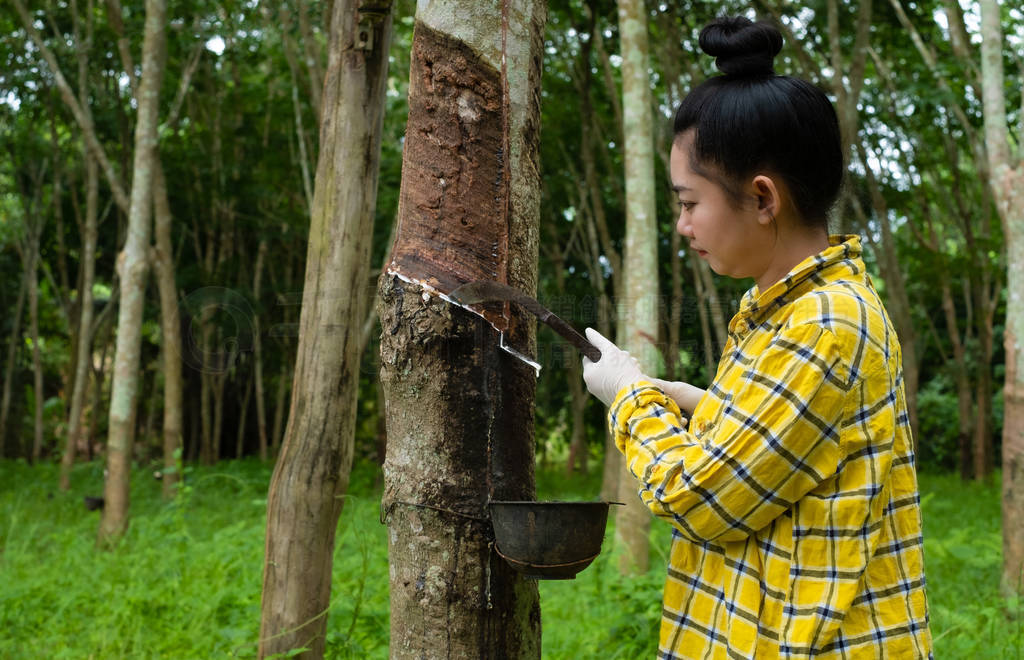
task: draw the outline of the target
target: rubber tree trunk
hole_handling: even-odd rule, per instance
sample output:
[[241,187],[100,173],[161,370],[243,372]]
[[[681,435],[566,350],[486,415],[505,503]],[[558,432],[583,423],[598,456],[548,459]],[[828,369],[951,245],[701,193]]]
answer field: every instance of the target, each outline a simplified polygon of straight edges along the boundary
[[166,0],[147,0],[143,45],[142,76],[136,97],[138,110],[135,128],[132,183],[126,243],[118,257],[120,280],[120,299],[108,428],[107,459],[107,477],[104,490],[105,503],[98,533],[98,545],[105,546],[118,540],[127,528],[128,520],[130,466],[134,432],[133,424],[139,378],[141,338],[152,206],[152,179],[158,136],[159,93],[164,69],[166,38]]
[[952,344],[953,361],[952,365],[957,394],[958,408],[958,471],[963,481],[971,480],[971,438],[973,423],[971,412],[973,404],[965,346],[961,338],[960,329],[948,271],[942,268],[939,276],[942,295],[942,305],[948,336]]
[[[626,201],[626,234],[623,261],[625,299],[619,306],[618,344],[637,358],[642,370],[653,375],[658,371],[658,353],[656,345],[659,325],[658,307],[657,230],[654,184],[654,138],[648,55],[647,15],[644,0],[619,0],[618,5],[622,60]],[[619,499],[627,504],[616,512],[616,535],[623,547],[619,569],[624,573],[645,573],[649,566],[648,552],[651,514],[639,498],[636,480],[630,474],[620,478]]]
[[153,194],[155,244],[152,251],[152,260],[159,293],[160,305],[164,389],[163,422],[163,451],[162,494],[165,499],[173,498],[181,477],[177,468],[182,447],[183,413],[182,341],[171,235],[172,217],[162,164],[157,156],[154,167]]
[[3,390],[0,396],[0,451],[2,451],[4,441],[6,437],[14,375],[18,360],[19,350],[21,343],[20,325],[27,291],[27,277],[23,277],[20,285],[18,297],[12,319],[12,324],[7,347],[7,353],[4,374]]
[[[253,348],[254,356],[254,371],[257,421],[258,439],[259,443],[258,448],[260,461],[266,461],[268,457],[267,425],[266,418],[264,385],[263,376],[262,343],[261,329],[258,314],[254,318]],[[267,241],[264,237],[259,244],[254,276],[253,296],[258,305],[260,299],[262,271],[267,251]]]
[[1024,337],[1024,164],[1019,153],[1013,154],[1010,147],[1004,91],[1005,82],[1002,63],[1003,45],[999,3],[995,0],[981,0],[982,61],[984,124],[992,190],[1003,225],[1007,249],[1007,296],[1005,330],[1006,369],[1004,391],[1004,424],[1002,454],[1002,497],[1003,555],[1002,590],[1007,594],[1024,592],[1024,348],[1020,343]]
[[[499,337],[488,322],[386,272],[380,280],[381,380],[385,391],[388,439],[382,509],[389,529],[391,658],[540,658],[540,615],[537,583],[523,578],[493,551],[487,501],[534,499],[533,410],[536,376],[531,366],[498,348]],[[536,291],[539,207],[539,91],[545,4],[539,0],[424,0],[417,4],[409,88],[409,110],[396,250],[399,243],[431,245],[431,223],[444,224],[447,241],[459,241],[456,216],[461,217],[468,245],[487,231],[508,249],[500,266],[508,284],[528,293]],[[511,309],[510,317],[528,351],[535,350],[535,326]],[[458,256],[458,246],[433,244],[434,249]]]
[[335,0],[331,22],[327,72],[324,87],[321,132],[291,407],[281,454],[277,462],[269,489],[259,657],[263,657],[299,648],[309,649],[300,656],[318,658],[324,655],[335,535],[353,458],[360,356],[359,345],[362,322],[369,301],[366,293],[381,144],[381,134],[392,20],[390,2],[371,2],[372,11],[353,0]]
[[[598,303],[597,328],[605,337],[610,336],[611,329],[609,284],[612,296],[620,296],[623,284],[621,255],[612,243],[607,221],[604,202],[607,192],[599,179],[595,157],[595,150],[604,148],[599,136],[593,136],[594,114],[591,98],[593,71],[590,61],[591,45],[597,46],[598,54],[603,63],[608,61],[607,55],[600,47],[601,30],[605,28],[598,23],[592,7],[589,1],[584,7],[588,39],[581,42],[578,87],[580,99],[580,152],[585,188],[582,194],[581,206],[591,208],[586,217],[589,250],[589,267],[591,278],[597,288]],[[610,434],[605,431],[600,498],[617,501],[623,466],[622,456],[618,451]],[[610,93],[615,113],[615,133],[621,135],[621,110],[617,93]],[[611,268],[611,282],[606,284],[599,259],[603,254]],[[605,78],[609,91],[618,90],[612,79]]]
[[77,347],[68,424],[67,443],[62,457],[59,481],[59,488],[63,491],[70,491],[70,478],[75,459],[77,445],[80,440],[84,403],[88,387],[92,340],[93,306],[92,288],[95,277],[95,259],[98,236],[98,167],[91,155],[85,152],[87,189],[86,196],[86,214],[82,239],[82,276],[79,296],[80,302],[80,314]]
[[[41,354],[41,349],[39,345],[39,322],[38,305],[39,293],[38,278],[39,236],[37,232],[30,246],[24,274],[28,283],[29,322],[30,337],[32,342],[33,383],[34,403],[34,430],[33,441],[30,456],[32,464],[41,459],[43,440],[43,410],[45,399],[43,384],[43,372]],[[30,222],[35,222],[35,218],[30,218]]]
[[[79,314],[76,349],[73,353],[74,361],[70,367],[71,375],[71,393],[67,440],[61,463],[59,482],[60,491],[69,491],[71,484],[71,475],[78,447],[84,434],[82,426],[86,394],[88,389],[92,356],[92,326],[94,313],[92,289],[95,277],[96,248],[98,239],[98,204],[99,166],[88,147],[87,141],[83,139],[83,156],[86,167],[86,211],[84,224],[80,221],[82,237],[82,251],[78,301]],[[91,113],[88,107],[88,78],[89,56],[93,43],[94,27],[94,17],[90,15],[85,16],[85,32],[83,36],[77,6],[74,0],[71,4],[78,66],[78,98],[83,100],[83,110],[90,117]]]

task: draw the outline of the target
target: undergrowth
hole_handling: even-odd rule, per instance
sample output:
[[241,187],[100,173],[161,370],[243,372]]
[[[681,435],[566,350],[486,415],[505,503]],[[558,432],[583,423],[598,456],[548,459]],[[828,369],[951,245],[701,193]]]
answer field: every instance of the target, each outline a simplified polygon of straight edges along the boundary
[[[0,461],[0,660],[83,658],[250,658],[256,656],[267,487],[271,468],[252,460],[187,469],[187,486],[176,502],[161,501],[159,484],[143,469],[133,479],[130,529],[115,550],[103,552],[94,549],[99,514],[85,511],[81,497],[102,493],[102,464],[76,465],[71,494],[56,491],[57,466]],[[999,484],[963,484],[954,476],[921,475],[928,586],[936,658],[1024,659],[1024,606],[998,596],[1001,549]],[[652,570],[642,577],[620,578],[609,528],[603,554],[573,581],[541,581],[544,659],[652,658],[656,647],[661,591],[669,539],[668,526],[655,523],[651,532]],[[358,465],[338,528],[326,655],[330,658],[387,658],[389,618],[386,529],[378,522],[379,487],[374,466]],[[600,475],[564,479],[559,471],[544,470],[537,479],[540,499],[597,499]]]

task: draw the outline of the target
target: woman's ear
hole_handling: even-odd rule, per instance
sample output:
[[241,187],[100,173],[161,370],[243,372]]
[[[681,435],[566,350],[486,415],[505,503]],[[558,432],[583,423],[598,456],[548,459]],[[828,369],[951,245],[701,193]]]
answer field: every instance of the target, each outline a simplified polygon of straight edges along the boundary
[[782,207],[782,192],[772,177],[762,174],[754,177],[751,183],[753,195],[757,201],[758,221],[762,224],[772,223]]

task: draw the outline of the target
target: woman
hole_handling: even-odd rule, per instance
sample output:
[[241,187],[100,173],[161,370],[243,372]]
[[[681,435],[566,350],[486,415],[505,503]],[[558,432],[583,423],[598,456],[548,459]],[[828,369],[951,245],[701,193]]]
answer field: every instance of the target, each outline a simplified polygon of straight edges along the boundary
[[701,33],[700,45],[722,72],[691,91],[676,113],[670,164],[672,183],[682,208],[676,229],[719,275],[755,279],[729,326],[729,339],[709,390],[643,376],[634,359],[590,328],[587,334],[603,353],[598,363],[584,359],[584,377],[590,392],[610,406],[609,427],[648,508],[674,526],[661,629],[659,658],[924,658],[932,656],[923,565],[920,508],[897,336],[864,267],[857,236],[828,236],[827,214],[838,196],[843,170],[838,121],[827,96],[805,81],[775,75],[771,65],[783,42],[777,28],[738,17],[713,20]]

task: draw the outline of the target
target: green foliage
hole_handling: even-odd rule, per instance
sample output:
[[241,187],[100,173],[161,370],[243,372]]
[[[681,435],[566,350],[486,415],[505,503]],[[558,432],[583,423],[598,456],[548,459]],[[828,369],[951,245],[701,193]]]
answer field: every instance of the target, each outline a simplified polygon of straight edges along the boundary
[[964,483],[955,476],[925,474],[920,477],[924,526],[926,573],[932,632],[935,642],[935,658],[995,658],[1018,659],[1024,656],[1024,600],[1003,598],[999,592],[1002,559],[999,480],[994,478],[990,483]]
[[918,392],[918,407],[920,430],[918,441],[918,464],[932,469],[956,470],[958,458],[958,411],[956,394],[947,377],[940,376],[929,380]]
[[[0,618],[0,658],[171,658],[256,657],[266,496],[271,467],[250,460],[184,470],[186,482],[177,500],[162,502],[159,483],[138,469],[132,487],[132,525],[122,542],[110,553],[94,549],[98,515],[84,511],[81,495],[101,493],[102,475],[99,463],[77,465],[72,494],[53,493],[57,466],[0,461]],[[999,482],[962,484],[955,476],[926,474],[921,477],[929,603],[936,655],[947,660],[1024,657],[1024,607],[1021,602],[999,596],[1000,553]],[[601,556],[573,581],[541,581],[544,659],[653,658],[657,643],[664,566],[670,538],[669,527],[655,523],[651,533],[653,571],[636,578],[620,577],[610,525]],[[337,532],[326,658],[387,658],[389,620],[386,528],[379,524],[377,468],[366,462],[357,464]],[[566,480],[559,469],[537,474],[540,499],[595,500],[601,484],[598,472]]]

